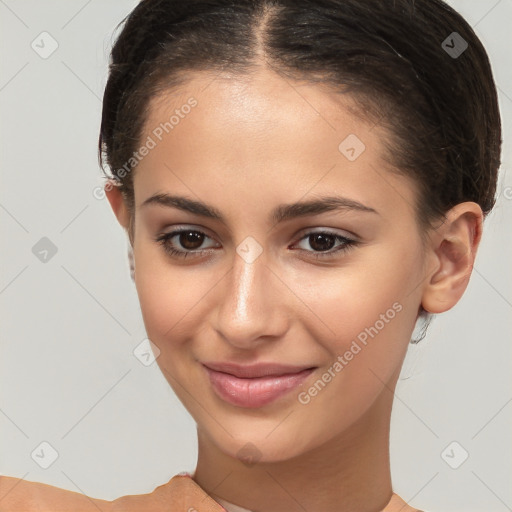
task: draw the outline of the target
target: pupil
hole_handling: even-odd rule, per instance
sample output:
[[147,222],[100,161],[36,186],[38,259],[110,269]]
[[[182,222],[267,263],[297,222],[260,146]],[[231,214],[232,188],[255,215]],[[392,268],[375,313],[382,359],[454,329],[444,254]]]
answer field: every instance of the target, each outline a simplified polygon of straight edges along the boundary
[[[204,236],[200,233],[191,231],[181,233],[180,238],[180,242],[183,247],[189,249],[196,249],[201,246]],[[197,243],[197,246],[193,245]]]
[[[333,236],[319,233],[320,234],[316,234],[310,235],[310,244],[312,248],[322,251],[331,249],[333,246],[335,241]],[[319,241],[319,244],[316,242]]]
[[[335,241],[333,236],[320,233],[318,234],[314,234],[309,236],[311,247],[316,250],[321,251],[331,250]],[[181,233],[180,238],[180,242],[183,247],[191,250],[196,249],[201,246],[201,245],[205,236],[200,233],[191,231]]]

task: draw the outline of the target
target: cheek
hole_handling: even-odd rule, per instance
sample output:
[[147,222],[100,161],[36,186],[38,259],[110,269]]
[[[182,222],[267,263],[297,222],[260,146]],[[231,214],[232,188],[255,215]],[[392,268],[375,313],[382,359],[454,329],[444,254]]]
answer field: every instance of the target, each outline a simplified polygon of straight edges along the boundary
[[169,354],[174,353],[186,346],[188,341],[192,340],[201,326],[199,319],[212,304],[213,289],[219,277],[206,269],[200,270],[193,266],[185,267],[174,266],[165,261],[165,256],[159,255],[153,250],[146,253],[142,251],[136,255],[137,266],[135,276],[135,283],[145,326],[148,336],[160,349],[162,359],[171,361]]
[[[355,341],[362,349],[354,359],[358,359],[359,364],[368,365],[375,361],[379,364],[395,364],[405,352],[416,318],[419,301],[417,294],[411,293],[421,278],[421,254],[419,248],[403,247],[390,244],[366,252],[363,257],[352,260],[350,264],[338,269],[329,269],[307,283],[303,290],[304,301],[317,316],[309,315],[308,325],[313,337],[321,343],[333,359],[351,350],[355,352],[359,349],[353,345]],[[347,358],[353,357],[348,353]]]
[[391,265],[374,274],[370,271],[353,268],[339,273],[337,279],[326,278],[324,283],[317,281],[318,295],[310,297],[310,306],[328,326],[329,330],[317,320],[309,322],[309,331],[312,338],[322,345],[328,355],[325,360],[325,366],[319,369],[318,380],[312,383],[311,388],[304,388],[300,403],[305,404],[302,413],[308,417],[323,417],[323,425],[311,424],[304,428],[310,429],[309,436],[319,435],[317,430],[337,432],[346,428],[364,413],[381,393],[386,393],[386,386],[390,386],[393,378],[399,371],[407,349],[417,312],[417,305],[413,296],[407,296],[410,291],[408,284],[416,273],[416,265],[404,260],[402,267]]

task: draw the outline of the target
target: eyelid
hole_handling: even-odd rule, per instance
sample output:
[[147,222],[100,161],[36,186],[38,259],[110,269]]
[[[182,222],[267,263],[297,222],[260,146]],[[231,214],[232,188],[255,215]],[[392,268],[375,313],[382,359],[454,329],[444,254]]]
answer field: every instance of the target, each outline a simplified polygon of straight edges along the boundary
[[[317,233],[329,233],[335,236],[335,235],[351,239],[358,242],[360,239],[356,234],[348,230],[328,227],[317,226],[315,227],[306,227],[299,231],[294,237],[295,241],[294,244],[302,240],[307,235],[311,235]],[[172,229],[167,233],[162,233],[162,235],[167,234],[169,235],[173,233],[188,230],[201,232],[208,236],[208,238],[218,241],[215,236],[212,236],[211,231],[204,226],[198,224],[192,225],[182,224],[184,225],[178,225],[172,226]]]
[[173,225],[168,228],[168,232],[164,227],[162,230],[159,230],[160,236],[171,235],[175,236],[180,233],[184,231],[192,231],[202,233],[209,238],[218,242],[217,237],[213,235],[209,229],[204,226],[200,225],[191,225],[185,224],[179,225]]
[[[351,249],[361,244],[357,237],[346,236],[330,228],[317,228],[312,228],[306,229],[292,246],[292,248],[307,238],[316,234],[325,234],[335,238],[337,242],[343,242],[339,245],[325,251],[310,251],[306,249],[298,248],[298,253],[307,253],[308,257],[320,261],[324,260],[327,262],[337,259],[338,255],[342,255]],[[198,232],[215,241],[215,237],[210,236],[206,233],[207,229],[198,229],[188,226],[175,226],[173,230],[167,233],[160,234],[156,236],[155,241],[163,246],[163,250],[169,254],[173,258],[179,257],[180,259],[200,257],[206,254],[210,254],[215,247],[209,247],[201,249],[188,250],[178,249],[169,245],[168,241],[181,234],[188,231]]]
[[305,235],[312,235],[318,233],[328,233],[334,236],[338,236],[350,239],[356,242],[360,241],[360,237],[351,231],[344,229],[327,227],[323,227],[309,227],[305,228],[299,232],[296,236],[297,242],[303,239]]
[[[191,231],[200,233],[205,235],[205,237],[211,240],[216,244],[220,244],[216,237],[212,236],[208,228],[198,225],[190,226],[192,225],[178,225],[173,227],[170,231],[166,233],[162,233],[161,237],[162,236],[169,235],[169,239],[179,235],[183,232]],[[202,248],[204,249],[190,250],[186,252],[192,253],[197,252],[205,251],[215,248],[213,247]]]

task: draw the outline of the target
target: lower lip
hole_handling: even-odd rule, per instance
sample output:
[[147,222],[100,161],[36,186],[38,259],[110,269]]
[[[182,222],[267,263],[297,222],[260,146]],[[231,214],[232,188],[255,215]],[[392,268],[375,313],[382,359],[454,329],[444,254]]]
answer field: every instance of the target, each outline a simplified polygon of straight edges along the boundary
[[273,401],[300,385],[316,368],[307,369],[297,373],[278,376],[273,376],[253,378],[239,378],[226,373],[215,371],[203,365],[208,374],[211,383],[214,390],[220,398],[234,405],[242,407],[253,408],[260,407]]

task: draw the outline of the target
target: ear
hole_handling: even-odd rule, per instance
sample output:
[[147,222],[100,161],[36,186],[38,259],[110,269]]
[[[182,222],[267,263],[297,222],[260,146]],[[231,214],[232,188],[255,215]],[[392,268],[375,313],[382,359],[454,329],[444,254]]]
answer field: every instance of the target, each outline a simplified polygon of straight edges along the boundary
[[441,313],[450,309],[459,301],[468,285],[482,234],[483,222],[483,214],[479,205],[473,202],[464,202],[456,205],[446,214],[446,218],[442,225],[434,230],[430,239],[431,259],[428,267],[436,269],[431,274],[423,290],[422,305],[425,310],[431,313]]
[[106,196],[118,221],[126,231],[133,247],[133,242],[130,236],[130,215],[122,194],[118,186],[114,184],[113,180],[108,180],[104,188]]

